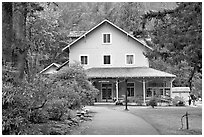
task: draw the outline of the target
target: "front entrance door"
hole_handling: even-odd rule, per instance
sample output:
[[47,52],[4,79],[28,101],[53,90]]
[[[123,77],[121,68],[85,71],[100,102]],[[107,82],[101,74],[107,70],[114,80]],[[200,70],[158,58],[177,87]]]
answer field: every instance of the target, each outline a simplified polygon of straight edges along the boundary
[[112,84],[102,84],[102,100],[106,100],[106,103],[107,101],[112,99]]

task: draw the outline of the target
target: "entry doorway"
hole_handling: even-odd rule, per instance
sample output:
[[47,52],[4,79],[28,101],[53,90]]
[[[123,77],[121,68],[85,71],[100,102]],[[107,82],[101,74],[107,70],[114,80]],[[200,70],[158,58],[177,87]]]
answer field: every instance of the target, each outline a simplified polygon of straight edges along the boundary
[[104,83],[102,85],[102,100],[105,100],[107,102],[110,100],[112,100],[112,84]]

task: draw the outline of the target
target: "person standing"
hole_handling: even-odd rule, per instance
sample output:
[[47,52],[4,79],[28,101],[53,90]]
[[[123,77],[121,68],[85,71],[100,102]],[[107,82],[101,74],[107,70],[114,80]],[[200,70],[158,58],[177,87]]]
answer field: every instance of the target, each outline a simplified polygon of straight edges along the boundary
[[191,104],[191,96],[189,94],[189,107]]

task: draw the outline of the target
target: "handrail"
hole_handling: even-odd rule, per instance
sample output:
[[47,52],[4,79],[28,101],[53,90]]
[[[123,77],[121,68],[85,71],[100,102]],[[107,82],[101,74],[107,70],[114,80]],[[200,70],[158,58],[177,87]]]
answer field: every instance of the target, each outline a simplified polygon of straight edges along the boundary
[[181,127],[182,125],[181,129],[183,129],[183,118],[186,117],[186,125],[187,129],[189,129],[188,116],[189,115],[191,114],[187,114],[189,113],[187,111],[186,114],[184,114],[181,118]]

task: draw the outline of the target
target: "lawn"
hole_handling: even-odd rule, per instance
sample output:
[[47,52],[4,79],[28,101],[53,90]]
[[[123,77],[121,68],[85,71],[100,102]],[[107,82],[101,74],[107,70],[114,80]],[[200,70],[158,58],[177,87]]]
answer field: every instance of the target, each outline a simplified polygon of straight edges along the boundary
[[[142,118],[149,123],[156,129],[157,129],[160,134],[165,135],[183,135],[196,134],[201,135],[202,133],[202,108],[200,107],[157,107],[153,108],[149,107],[145,107],[129,106],[128,109],[129,109],[129,113],[131,113],[138,116]],[[189,116],[189,130],[186,130],[186,122],[185,118],[183,119],[184,125],[183,124],[183,129],[181,129],[182,125],[181,124],[181,118],[187,111],[190,115]],[[121,107],[118,107],[118,109],[121,109]]]

